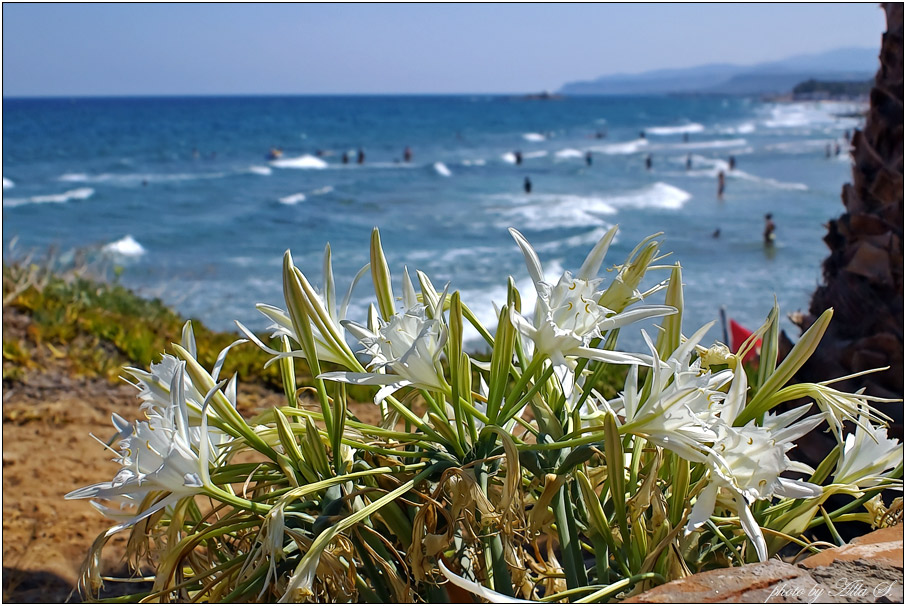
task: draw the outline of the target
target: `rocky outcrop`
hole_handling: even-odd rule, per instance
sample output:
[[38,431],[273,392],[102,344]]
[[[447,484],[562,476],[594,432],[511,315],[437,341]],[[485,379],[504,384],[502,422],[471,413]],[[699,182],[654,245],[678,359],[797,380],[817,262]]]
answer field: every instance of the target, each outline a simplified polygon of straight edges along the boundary
[[854,540],[848,545],[823,551],[804,560],[797,565],[775,560],[732,568],[707,571],[662,585],[626,600],[633,603],[903,603],[903,525],[878,530]]
[[[846,212],[829,223],[825,239],[831,254],[823,263],[823,283],[813,295],[808,314],[799,314],[793,318],[804,332],[826,308],[834,307],[834,318],[816,353],[796,378],[802,381],[822,381],[874,368],[889,366],[889,370],[838,384],[838,388],[851,392],[864,386],[869,394],[881,397],[903,398],[903,361],[903,91],[903,3],[884,3],[888,30],[883,34],[879,68],[870,96],[870,108],[863,131],[856,130],[852,140],[853,182],[843,186],[842,201]],[[889,434],[903,439],[903,405],[896,403],[878,407],[895,419]]]

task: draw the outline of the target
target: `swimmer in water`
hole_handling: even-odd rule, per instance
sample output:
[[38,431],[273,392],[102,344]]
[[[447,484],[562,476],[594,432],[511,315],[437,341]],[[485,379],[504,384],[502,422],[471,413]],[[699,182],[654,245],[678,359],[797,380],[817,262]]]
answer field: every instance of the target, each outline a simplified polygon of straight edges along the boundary
[[729,170],[734,170],[736,165],[736,161],[735,157],[731,155],[729,158],[728,162]]
[[521,165],[522,161],[522,156],[521,151],[516,151],[514,152],[515,162],[517,165]]
[[357,163],[361,165],[362,164],[364,164],[365,159],[365,155],[364,150],[360,148],[358,151],[357,158]]
[[408,146],[407,145],[404,151],[404,161],[408,163],[409,162],[411,162],[412,156],[412,152],[410,147]]
[[692,155],[688,153],[686,160],[685,166],[687,171],[691,170],[692,168]]
[[592,154],[589,150],[585,155],[585,159],[587,167],[592,165]]
[[718,176],[718,191],[717,195],[718,199],[723,200],[725,187],[725,175],[723,171],[719,171]]
[[775,229],[776,227],[772,219],[772,213],[765,214],[764,241],[766,246],[773,245],[775,238]]
[[652,170],[653,161],[651,153],[646,156],[645,162],[645,166],[648,171]]
[[524,190],[526,194],[530,194],[532,190],[532,183],[529,177],[526,177],[524,181]]

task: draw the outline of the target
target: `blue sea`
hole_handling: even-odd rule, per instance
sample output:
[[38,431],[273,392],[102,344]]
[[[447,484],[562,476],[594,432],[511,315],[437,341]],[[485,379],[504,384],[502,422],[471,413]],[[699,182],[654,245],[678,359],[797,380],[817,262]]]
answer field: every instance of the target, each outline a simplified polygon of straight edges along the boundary
[[[504,303],[507,275],[514,276],[526,301],[533,298],[523,259],[506,228],[517,227],[537,249],[547,275],[555,280],[564,269],[578,270],[588,250],[615,223],[621,228],[605,264],[621,263],[641,238],[663,231],[664,264],[683,264],[687,334],[717,317],[720,309],[750,329],[761,324],[777,296],[783,314],[806,308],[821,275],[826,221],[841,214],[840,187],[852,177],[845,132],[861,126],[860,105],[830,102],[786,103],[722,97],[579,97],[548,100],[478,95],[474,96],[411,96],[10,99],[3,100],[3,242],[6,255],[15,238],[14,256],[55,247],[65,259],[69,250],[88,248],[122,270],[119,280],[143,295],[154,296],[216,329],[234,329],[233,319],[260,330],[268,324],[253,306],[259,301],[282,306],[281,261],[289,248],[298,266],[319,286],[325,244],[330,241],[335,273],[341,291],[368,260],[370,231],[378,225],[397,287],[404,266],[425,271],[439,287],[448,282],[488,325],[494,322],[493,302]],[[363,280],[350,311],[350,319],[364,322],[371,286]],[[765,213],[774,214],[776,245],[767,250],[761,240]],[[717,173],[727,173],[724,200],[717,198]],[[621,336],[626,347],[641,344],[637,330]],[[278,160],[266,157],[273,148],[283,151]],[[791,335],[799,334],[786,319],[783,325]],[[670,274],[656,271],[649,284]],[[716,326],[708,337],[722,338]]]

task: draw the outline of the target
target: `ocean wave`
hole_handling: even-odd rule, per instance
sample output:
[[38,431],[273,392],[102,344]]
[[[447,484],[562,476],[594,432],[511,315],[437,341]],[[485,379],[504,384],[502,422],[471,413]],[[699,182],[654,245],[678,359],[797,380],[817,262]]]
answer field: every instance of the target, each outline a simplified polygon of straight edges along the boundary
[[670,135],[688,133],[698,133],[704,131],[704,126],[699,123],[690,123],[685,125],[673,126],[661,126],[649,127],[645,129],[645,134],[650,134],[663,136]]
[[[541,149],[537,151],[521,153],[523,160],[532,159],[536,159],[545,157],[550,153]],[[516,164],[516,156],[514,152],[506,152],[500,156],[500,159],[509,164]]]
[[706,167],[688,171],[686,175],[692,177],[699,177],[716,178],[722,170],[727,178],[744,180],[780,189],[803,191],[809,190],[806,184],[780,181],[772,178],[760,177],[738,169],[731,170],[727,161],[697,155],[693,155],[693,165],[699,167]]
[[858,103],[825,101],[827,102],[795,103],[786,103],[773,105],[768,108],[768,117],[762,122],[766,127],[778,129],[824,127],[831,124],[835,124],[843,126],[857,126],[861,120],[848,116],[842,118],[840,114],[856,114],[864,112],[867,108],[864,104]]
[[692,197],[690,193],[672,185],[661,182],[657,182],[640,190],[609,198],[608,202],[616,207],[637,208],[656,208],[673,210],[681,208]]
[[314,190],[310,193],[313,195],[324,195],[330,193],[334,190],[334,187],[329,185]]
[[58,177],[57,181],[81,183],[101,183],[121,185],[131,185],[158,182],[177,182],[204,179],[213,179],[225,177],[227,173],[217,172],[213,173],[184,173],[162,174],[121,174],[103,173],[99,174],[75,173],[66,173]]
[[[536,247],[536,251],[549,252],[562,252],[571,248],[581,248],[587,250],[596,245],[613,225],[605,222],[604,224],[586,232],[540,245]],[[616,242],[618,238],[614,238],[613,242]]]
[[534,142],[542,142],[546,140],[546,136],[540,133],[536,133],[532,132],[533,133],[526,133],[522,135],[523,139],[527,141]]
[[248,168],[248,172],[259,175],[264,176],[268,176],[272,174],[272,168],[265,166],[252,166]]
[[442,162],[434,162],[433,167],[434,171],[439,175],[444,177],[448,177],[452,176],[452,174],[448,167]]
[[308,154],[305,154],[301,156],[293,158],[282,158],[270,161],[270,165],[277,168],[300,169],[322,169],[327,168],[328,164],[324,160]]
[[608,155],[625,155],[637,153],[648,146],[648,140],[641,138],[635,140],[625,142],[608,144],[590,147],[592,151]]
[[723,139],[683,142],[663,146],[666,148],[682,150],[690,149],[713,149],[724,148],[741,147],[747,145],[747,140],[743,138],[736,138],[732,139]]
[[753,134],[757,129],[756,123],[750,122],[745,122],[743,123],[731,126],[720,126],[715,129],[717,133],[726,135],[743,134]]
[[585,154],[579,150],[570,148],[560,150],[554,153],[556,158],[561,159],[583,158]]
[[144,247],[130,235],[127,235],[121,239],[107,244],[103,247],[103,251],[111,254],[132,257],[142,256],[147,252]]
[[277,199],[281,204],[290,205],[294,205],[305,200],[307,196],[303,193],[296,193]]
[[7,189],[13,188],[15,185],[13,181],[4,177],[2,179],[2,185],[4,190]]
[[[466,159],[461,161],[462,166],[483,166],[486,164],[486,160],[478,158],[480,159]],[[515,155],[513,159],[515,162]]]
[[3,198],[3,206],[17,206],[27,204],[65,203],[71,200],[84,200],[92,196],[96,192],[90,188],[77,188],[79,189],[70,190],[60,194],[44,195],[34,196],[27,198]]

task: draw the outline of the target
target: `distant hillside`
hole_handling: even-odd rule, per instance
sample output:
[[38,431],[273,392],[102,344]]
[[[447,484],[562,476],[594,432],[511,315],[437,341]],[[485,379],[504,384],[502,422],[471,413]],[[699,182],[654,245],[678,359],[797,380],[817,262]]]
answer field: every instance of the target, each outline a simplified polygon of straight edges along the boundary
[[669,94],[673,93],[751,95],[789,93],[797,84],[810,79],[841,82],[864,81],[873,77],[878,65],[877,49],[843,48],[816,54],[798,55],[781,60],[751,65],[711,64],[687,68],[658,70],[634,74],[610,74],[590,81],[566,83],[558,92],[563,94],[584,95]]

